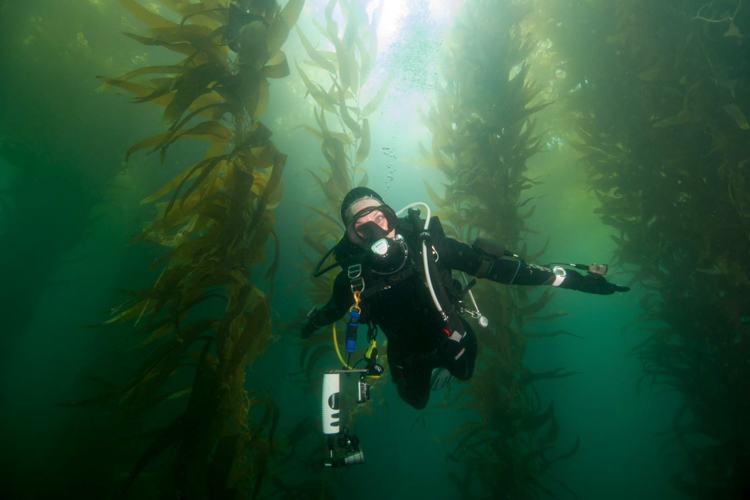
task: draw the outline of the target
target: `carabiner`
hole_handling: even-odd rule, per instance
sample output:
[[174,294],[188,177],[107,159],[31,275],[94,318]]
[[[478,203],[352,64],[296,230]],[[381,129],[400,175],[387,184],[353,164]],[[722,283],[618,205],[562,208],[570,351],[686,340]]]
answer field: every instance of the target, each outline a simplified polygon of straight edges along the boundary
[[361,291],[357,290],[353,291],[354,304],[350,307],[349,312],[354,311],[358,313],[361,313],[361,309],[360,305],[361,301]]

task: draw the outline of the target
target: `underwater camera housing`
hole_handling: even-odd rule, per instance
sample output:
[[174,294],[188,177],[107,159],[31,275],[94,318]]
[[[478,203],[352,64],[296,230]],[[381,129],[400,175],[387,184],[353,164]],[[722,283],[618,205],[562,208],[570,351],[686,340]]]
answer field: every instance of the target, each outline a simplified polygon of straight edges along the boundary
[[[332,370],[324,373],[322,397],[322,423],[323,431],[327,438],[328,456],[324,462],[325,467],[339,467],[364,463],[364,453],[359,447],[359,439],[348,431],[346,427],[342,426],[342,414],[352,406],[354,400],[358,405],[370,400],[370,385],[363,379],[368,370],[354,369],[356,370]],[[356,399],[352,397],[342,390],[342,381],[346,386],[350,375],[358,375],[356,387]]]

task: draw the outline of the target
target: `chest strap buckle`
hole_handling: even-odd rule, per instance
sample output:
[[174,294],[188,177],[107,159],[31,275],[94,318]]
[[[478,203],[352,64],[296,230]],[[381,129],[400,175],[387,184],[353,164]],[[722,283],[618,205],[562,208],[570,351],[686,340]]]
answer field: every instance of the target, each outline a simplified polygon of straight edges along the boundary
[[347,276],[349,279],[352,292],[356,292],[361,294],[365,288],[365,282],[362,276],[362,265],[358,263],[348,266],[347,271]]

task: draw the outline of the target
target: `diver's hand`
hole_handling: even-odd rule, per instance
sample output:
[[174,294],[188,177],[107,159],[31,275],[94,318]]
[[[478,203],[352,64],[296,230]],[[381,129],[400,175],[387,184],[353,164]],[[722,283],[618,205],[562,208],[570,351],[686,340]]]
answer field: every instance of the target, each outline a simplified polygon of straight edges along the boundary
[[306,315],[306,320],[302,327],[300,331],[300,335],[302,339],[306,339],[310,337],[318,328],[314,323],[313,318],[317,311],[317,307],[313,307]]
[[587,293],[607,295],[617,292],[625,292],[630,290],[630,288],[616,285],[607,281],[603,276],[596,274],[590,274],[584,275],[572,270],[566,270],[566,275],[563,281],[559,286],[561,288],[567,288]]

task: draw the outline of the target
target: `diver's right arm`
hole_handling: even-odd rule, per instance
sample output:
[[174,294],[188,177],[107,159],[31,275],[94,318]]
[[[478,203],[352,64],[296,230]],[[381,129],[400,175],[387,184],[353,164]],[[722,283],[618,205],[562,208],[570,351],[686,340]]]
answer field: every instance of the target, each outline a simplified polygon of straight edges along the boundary
[[350,282],[345,272],[341,271],[337,276],[334,282],[332,294],[328,302],[323,306],[314,308],[307,314],[307,320],[304,325],[301,332],[302,338],[307,338],[313,334],[317,329],[330,324],[342,317],[353,303],[353,298],[350,288]]

